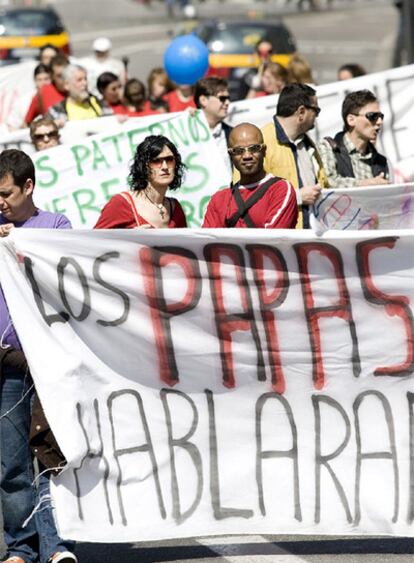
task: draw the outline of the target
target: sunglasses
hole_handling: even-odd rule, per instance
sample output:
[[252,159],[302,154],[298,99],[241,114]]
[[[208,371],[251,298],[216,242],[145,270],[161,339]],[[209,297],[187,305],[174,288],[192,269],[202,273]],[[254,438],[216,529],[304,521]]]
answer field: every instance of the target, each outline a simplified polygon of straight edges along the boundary
[[321,108],[318,106],[306,105],[305,107],[314,111],[316,115],[316,117],[319,116],[320,112],[321,112]]
[[254,144],[249,146],[243,147],[238,147],[230,148],[228,149],[228,153],[232,156],[239,156],[243,155],[246,151],[249,153],[258,153],[262,150],[264,145],[262,144]]
[[53,139],[57,139],[59,135],[58,131],[54,131],[54,130],[49,132],[43,133],[38,133],[33,135],[33,140],[38,141],[43,141],[47,139],[45,138]]
[[381,112],[368,112],[364,114],[354,114],[356,115],[366,117],[366,119],[372,123],[376,123],[378,120],[379,119],[384,120],[384,114]]
[[153,159],[149,162],[149,165],[153,168],[160,169],[162,166],[164,162],[165,162],[168,168],[175,166],[175,157],[170,155],[170,156],[161,157],[157,157]]
[[219,96],[214,96],[223,104],[231,100],[229,95],[221,95]]

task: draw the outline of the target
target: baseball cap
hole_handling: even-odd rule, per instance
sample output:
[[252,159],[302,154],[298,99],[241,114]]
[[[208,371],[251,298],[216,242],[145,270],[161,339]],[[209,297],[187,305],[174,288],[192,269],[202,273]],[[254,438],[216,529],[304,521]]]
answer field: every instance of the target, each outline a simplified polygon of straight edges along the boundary
[[111,49],[112,45],[111,41],[108,38],[103,37],[95,39],[92,46],[94,51],[103,52],[109,51]]

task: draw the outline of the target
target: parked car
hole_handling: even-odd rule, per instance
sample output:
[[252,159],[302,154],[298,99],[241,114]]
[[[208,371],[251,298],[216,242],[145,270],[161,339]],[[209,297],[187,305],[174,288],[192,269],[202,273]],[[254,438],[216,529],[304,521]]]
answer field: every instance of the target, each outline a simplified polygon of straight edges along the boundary
[[233,100],[243,98],[247,92],[243,92],[242,79],[249,69],[258,66],[259,61],[254,48],[260,40],[265,38],[272,44],[273,52],[271,60],[286,66],[291,56],[296,50],[296,43],[292,34],[282,21],[278,20],[270,21],[253,21],[247,20],[230,22],[209,21],[202,23],[194,28],[193,32],[206,43],[210,51],[209,60],[209,69],[208,74],[215,74],[227,78],[229,82],[230,95]]
[[58,48],[66,55],[70,55],[70,47],[69,36],[62,23],[56,11],[50,7],[43,8],[28,7],[24,8],[8,8],[0,11],[0,65],[13,63],[28,59],[37,59],[39,48],[46,44],[50,44]]

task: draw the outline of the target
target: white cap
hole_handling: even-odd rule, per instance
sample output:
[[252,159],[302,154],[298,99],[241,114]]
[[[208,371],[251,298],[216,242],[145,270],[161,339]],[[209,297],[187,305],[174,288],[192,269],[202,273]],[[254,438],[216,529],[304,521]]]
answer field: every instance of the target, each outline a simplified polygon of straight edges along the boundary
[[94,40],[93,45],[92,47],[94,51],[102,52],[106,52],[110,50],[112,48],[112,44],[110,40],[108,38],[102,37]]

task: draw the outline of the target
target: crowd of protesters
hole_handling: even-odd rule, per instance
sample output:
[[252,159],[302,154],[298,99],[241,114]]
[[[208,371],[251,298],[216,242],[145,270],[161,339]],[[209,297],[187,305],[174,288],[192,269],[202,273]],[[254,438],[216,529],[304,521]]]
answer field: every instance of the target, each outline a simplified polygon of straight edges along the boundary
[[[212,76],[200,80],[194,85],[173,85],[162,67],[151,70],[145,85],[139,78],[127,76],[127,66],[110,55],[111,41],[99,37],[93,44],[93,56],[74,64],[50,45],[42,48],[34,74],[34,89],[23,116],[21,104],[13,116],[13,127],[29,126],[32,143],[38,152],[60,144],[60,130],[67,121],[115,115],[120,119],[178,111],[202,111],[225,163],[234,178],[231,186],[214,194],[206,210],[203,228],[286,228],[309,227],[309,206],[315,203],[325,187],[377,185],[389,182],[389,168],[385,157],[376,150],[375,145],[384,117],[375,94],[366,90],[351,92],[344,99],[342,108],[343,130],[316,146],[308,134],[314,126],[320,112],[311,68],[304,58],[296,54],[286,68],[271,60],[272,44],[264,38],[256,46],[260,64],[243,78],[242,88],[246,98],[279,94],[274,119],[261,129],[250,123],[244,123],[232,128],[225,123],[230,103],[228,84],[224,78]],[[48,468],[55,470],[64,460],[56,443],[39,462],[42,478],[39,488],[34,493],[31,444],[36,443],[36,453],[45,452],[44,439],[54,440],[37,400],[33,408],[34,390],[26,360],[0,288],[0,371],[1,375],[0,416],[2,472],[0,485],[8,563],[74,563],[73,543],[60,540],[54,524],[49,498]],[[102,210],[95,228],[186,228],[186,216],[178,200],[167,195],[167,190],[179,190],[186,169],[177,147],[165,136],[149,135],[136,149],[130,172],[130,189],[112,197]],[[0,237],[7,237],[13,228],[71,228],[70,222],[62,215],[39,210],[34,204],[35,172],[32,160],[22,151],[11,149],[0,153]],[[366,71],[356,63],[339,68],[339,80],[361,75]],[[35,510],[38,500],[42,505],[41,510]]]

